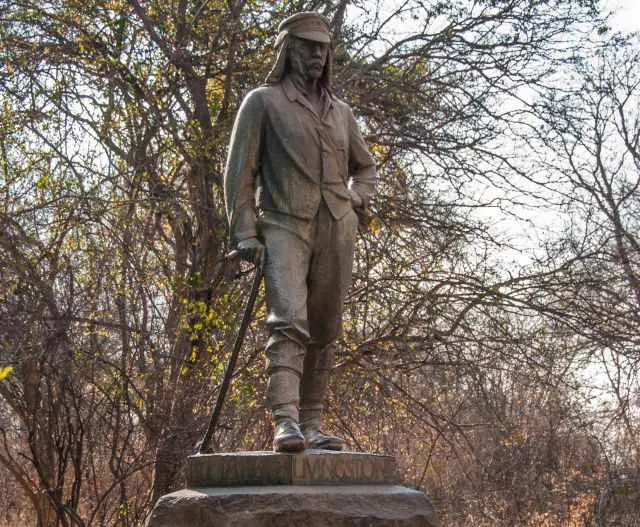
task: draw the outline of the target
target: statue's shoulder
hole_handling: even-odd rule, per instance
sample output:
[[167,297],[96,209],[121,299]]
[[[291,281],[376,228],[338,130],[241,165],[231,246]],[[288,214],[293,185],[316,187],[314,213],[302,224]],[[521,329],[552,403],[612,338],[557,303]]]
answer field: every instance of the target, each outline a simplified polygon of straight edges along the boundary
[[263,98],[267,98],[276,96],[280,96],[283,92],[283,88],[281,83],[276,83],[274,84],[265,84],[253,89],[250,93]]
[[274,91],[272,86],[264,85],[251,90],[243,97],[239,110],[239,112],[244,115],[255,116],[265,111],[272,103],[274,95]]
[[246,103],[249,102],[255,102],[263,100],[264,93],[263,86],[253,89],[246,93],[242,101]]
[[253,89],[246,94],[242,104],[256,106],[254,105],[267,106],[276,99],[282,97],[282,89],[280,84],[265,84]]
[[351,106],[346,102],[333,94],[331,95],[333,102],[334,106],[339,109],[340,113],[346,116],[348,116],[351,112]]

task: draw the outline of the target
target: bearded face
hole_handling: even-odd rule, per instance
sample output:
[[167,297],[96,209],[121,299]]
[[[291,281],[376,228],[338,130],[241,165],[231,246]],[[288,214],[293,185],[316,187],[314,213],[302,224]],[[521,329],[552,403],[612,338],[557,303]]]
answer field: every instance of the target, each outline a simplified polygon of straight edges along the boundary
[[296,37],[292,37],[288,60],[290,70],[301,77],[305,81],[319,80],[322,76],[327,60],[329,44],[300,38]]

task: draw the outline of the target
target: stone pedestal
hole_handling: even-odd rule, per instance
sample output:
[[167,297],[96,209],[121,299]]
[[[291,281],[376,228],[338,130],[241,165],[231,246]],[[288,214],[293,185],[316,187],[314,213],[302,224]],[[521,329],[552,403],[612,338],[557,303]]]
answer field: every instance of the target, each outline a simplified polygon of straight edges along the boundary
[[392,457],[372,454],[308,450],[298,454],[286,454],[270,452],[248,452],[195,455],[188,458],[187,479],[189,488],[163,496],[157,503],[147,523],[147,527],[365,527],[435,527],[439,525],[437,515],[431,503],[424,494],[399,484],[395,463]]

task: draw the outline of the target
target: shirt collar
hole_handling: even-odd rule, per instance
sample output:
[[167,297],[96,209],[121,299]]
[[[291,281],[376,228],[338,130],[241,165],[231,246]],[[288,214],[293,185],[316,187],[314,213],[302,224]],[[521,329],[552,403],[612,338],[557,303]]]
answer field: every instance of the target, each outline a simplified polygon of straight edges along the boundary
[[[287,74],[282,82],[283,89],[288,99],[293,102],[298,99],[305,100],[308,104],[308,100],[304,91],[296,85],[290,74]],[[325,87],[321,85],[321,97],[323,105],[323,115],[333,104],[333,96]]]

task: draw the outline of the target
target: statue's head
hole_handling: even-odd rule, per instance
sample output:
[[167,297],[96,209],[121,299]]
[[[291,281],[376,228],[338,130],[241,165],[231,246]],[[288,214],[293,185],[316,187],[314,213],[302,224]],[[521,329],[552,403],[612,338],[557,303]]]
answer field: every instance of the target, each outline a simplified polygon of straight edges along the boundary
[[302,12],[293,15],[281,22],[278,28],[279,33],[275,43],[275,47],[278,53],[275,65],[267,77],[266,82],[270,84],[279,82],[288,72],[293,71],[305,78],[311,77],[319,80],[326,88],[330,88],[331,65],[331,42],[329,22],[327,18],[315,12]]

